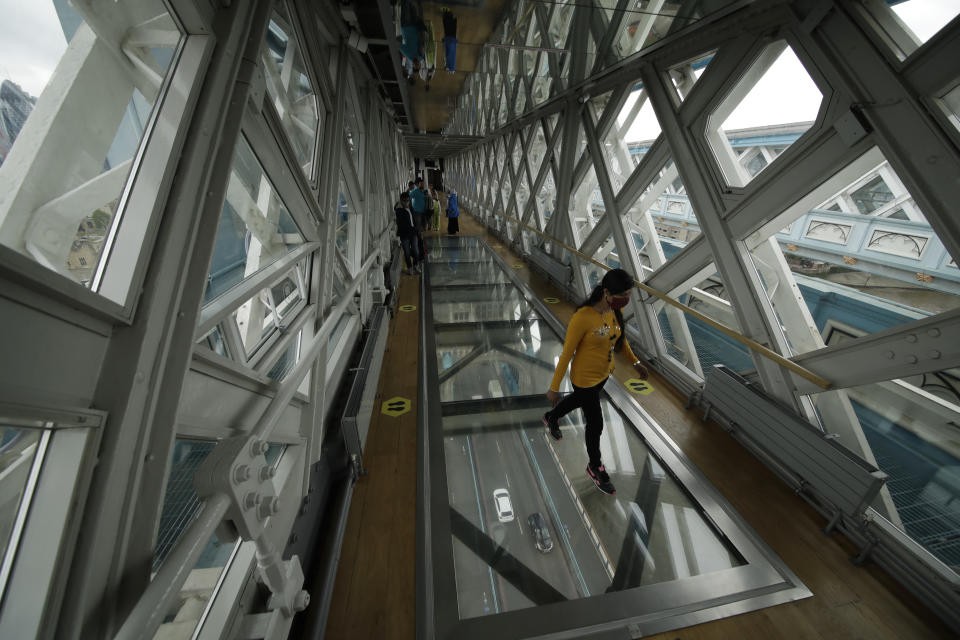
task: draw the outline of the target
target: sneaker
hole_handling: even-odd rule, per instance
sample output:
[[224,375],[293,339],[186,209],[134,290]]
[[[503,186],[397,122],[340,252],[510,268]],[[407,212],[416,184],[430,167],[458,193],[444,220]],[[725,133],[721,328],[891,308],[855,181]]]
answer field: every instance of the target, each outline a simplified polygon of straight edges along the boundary
[[616,493],[615,488],[611,482],[609,476],[605,470],[605,468],[602,464],[596,467],[588,463],[586,470],[587,473],[594,482],[599,490],[609,495],[612,495]]
[[555,419],[551,420],[546,413],[545,413],[542,419],[543,424],[547,427],[551,436],[556,440],[562,440],[563,436],[558,423]]

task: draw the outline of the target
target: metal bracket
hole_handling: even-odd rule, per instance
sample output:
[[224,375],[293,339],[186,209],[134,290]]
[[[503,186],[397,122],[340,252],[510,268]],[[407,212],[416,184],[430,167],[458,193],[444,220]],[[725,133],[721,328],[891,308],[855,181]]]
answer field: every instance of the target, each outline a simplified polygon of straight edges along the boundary
[[244,539],[255,540],[263,535],[265,519],[279,511],[279,499],[276,495],[272,481],[275,471],[266,461],[264,454],[268,447],[267,442],[245,435],[223,440],[217,445],[197,471],[194,478],[194,486],[201,499],[222,493],[230,498],[231,504],[225,518],[231,521]]
[[873,539],[869,539],[868,543],[863,547],[860,553],[856,556],[851,558],[852,563],[857,566],[864,566],[868,561],[873,549],[877,546],[877,540]]
[[838,510],[831,518],[827,525],[823,530],[824,535],[830,535],[840,521],[842,517],[842,513]]

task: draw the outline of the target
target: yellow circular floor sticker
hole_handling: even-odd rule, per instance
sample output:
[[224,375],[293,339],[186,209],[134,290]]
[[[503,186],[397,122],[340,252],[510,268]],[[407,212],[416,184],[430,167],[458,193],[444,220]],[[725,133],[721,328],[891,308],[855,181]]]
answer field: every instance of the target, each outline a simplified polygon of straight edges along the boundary
[[383,402],[381,409],[381,413],[390,416],[396,417],[404,414],[410,411],[411,404],[409,399],[402,397],[393,397]]
[[555,297],[547,297],[543,298],[544,302],[551,304],[555,304],[559,303],[559,299]]
[[417,307],[415,305],[405,304],[405,305],[400,305],[399,310],[403,312],[408,312],[415,311]]
[[626,385],[627,389],[636,394],[641,395],[647,395],[653,392],[654,390],[653,386],[647,381],[636,378],[632,378],[626,381]]
[[511,266],[515,269],[520,269],[524,267],[523,263],[517,262],[518,263],[515,263]]

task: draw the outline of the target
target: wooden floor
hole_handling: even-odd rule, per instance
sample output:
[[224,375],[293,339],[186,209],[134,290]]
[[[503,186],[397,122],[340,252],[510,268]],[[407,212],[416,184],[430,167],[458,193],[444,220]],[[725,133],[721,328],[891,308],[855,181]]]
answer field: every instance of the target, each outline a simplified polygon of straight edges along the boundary
[[[643,407],[815,595],[810,598],[650,637],[660,640],[793,639],[829,640],[850,638],[904,640],[956,637],[917,599],[876,566],[856,567],[848,560],[857,551],[842,535],[823,536],[825,520],[715,423],[701,423],[699,411],[684,409],[686,398],[675,392],[665,380],[653,373],[655,392],[642,398]],[[416,391],[418,310],[395,316],[378,390],[382,399],[403,396],[414,402],[412,411],[397,418],[376,414],[368,436],[367,474],[355,489],[326,635],[330,639],[413,639],[415,626]],[[419,285],[417,277],[402,276],[399,291],[399,304],[418,305]],[[542,297],[560,292],[525,267],[517,271]],[[468,216],[461,216],[461,235],[486,235],[484,229]],[[554,305],[558,317],[566,323],[575,308],[570,303]],[[622,381],[631,377],[628,364],[619,360],[615,376]],[[517,258],[502,247],[495,249],[513,264]],[[493,246],[501,243],[491,235],[486,240]]]

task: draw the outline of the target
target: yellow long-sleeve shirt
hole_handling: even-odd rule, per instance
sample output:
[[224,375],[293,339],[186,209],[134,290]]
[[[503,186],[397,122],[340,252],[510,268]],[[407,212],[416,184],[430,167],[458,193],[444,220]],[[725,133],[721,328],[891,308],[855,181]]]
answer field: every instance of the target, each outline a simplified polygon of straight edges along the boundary
[[[597,312],[591,305],[577,310],[568,325],[563,349],[550,386],[550,390],[559,391],[559,386],[566,372],[569,362],[573,360],[570,375],[572,384],[578,387],[590,387],[600,383],[614,370],[613,351],[622,331],[612,310],[603,314]],[[638,360],[633,353],[628,343],[625,339],[621,350],[633,362]]]

